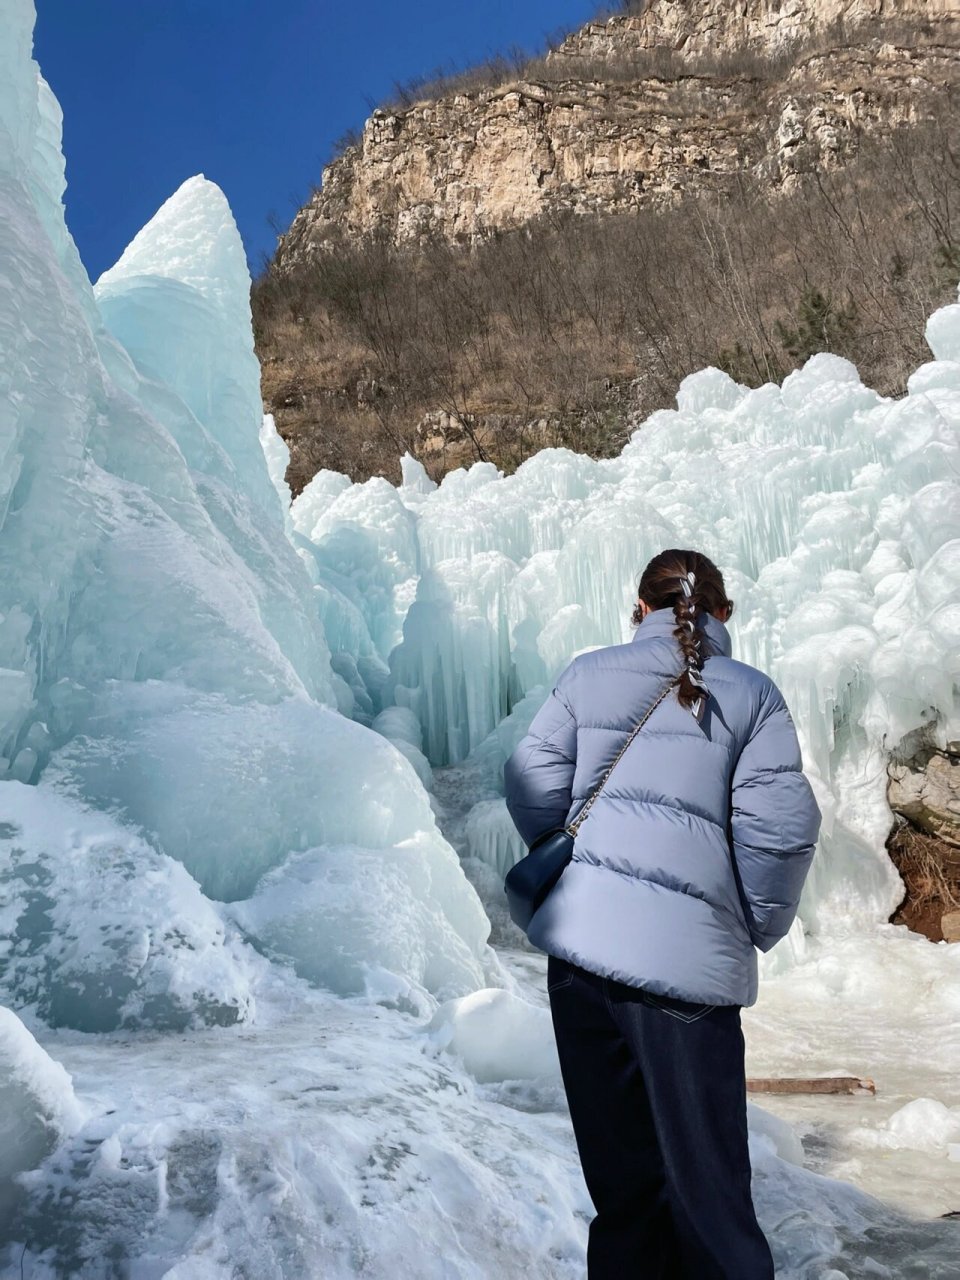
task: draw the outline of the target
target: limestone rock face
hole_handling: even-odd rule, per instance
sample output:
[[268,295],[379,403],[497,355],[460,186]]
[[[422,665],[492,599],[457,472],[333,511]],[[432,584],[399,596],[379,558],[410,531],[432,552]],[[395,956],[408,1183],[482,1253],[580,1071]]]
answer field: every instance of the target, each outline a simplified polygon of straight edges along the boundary
[[888,802],[891,808],[918,827],[948,844],[960,848],[960,743],[949,744],[957,750],[939,751],[919,740],[911,748],[910,735],[888,766]]
[[887,801],[898,818],[886,846],[904,881],[905,899],[892,918],[894,923],[902,923],[936,941],[960,942],[960,741],[948,741],[943,750],[935,744],[927,730],[920,728],[906,735],[895,747],[888,764]]
[[739,48],[777,52],[817,30],[829,30],[841,23],[846,28],[859,27],[894,14],[917,22],[934,21],[956,13],[956,0],[900,0],[894,5],[885,0],[692,0],[652,0],[641,15],[585,24],[548,55],[549,60],[607,57],[612,38],[625,48],[640,50],[666,46],[692,56]]
[[[863,134],[882,134],[899,124],[933,117],[950,87],[960,87],[960,9],[955,0],[900,0],[895,7],[881,0],[654,0],[642,14],[587,24],[554,49],[530,78],[415,103],[403,111],[374,110],[359,141],[324,169],[321,189],[299,212],[277,250],[281,269],[306,259],[337,229],[354,237],[381,230],[397,241],[417,241],[433,233],[467,241],[490,229],[518,227],[539,214],[557,210],[627,212],[651,202],[667,202],[688,191],[709,191],[744,169],[760,174],[773,189],[787,187],[805,167],[841,165]],[[669,70],[657,73],[651,50],[672,61]]]

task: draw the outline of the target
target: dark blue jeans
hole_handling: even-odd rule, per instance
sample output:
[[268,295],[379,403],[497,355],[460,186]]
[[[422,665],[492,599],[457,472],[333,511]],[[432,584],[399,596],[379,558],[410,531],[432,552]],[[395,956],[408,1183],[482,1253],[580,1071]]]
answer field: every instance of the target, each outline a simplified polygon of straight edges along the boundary
[[548,959],[547,984],[562,1073],[585,1180],[596,1211],[588,1232],[588,1280],[774,1280],[771,1252],[753,1210],[747,1136],[744,1049],[739,1006],[711,1006],[670,999],[595,974],[551,955]]

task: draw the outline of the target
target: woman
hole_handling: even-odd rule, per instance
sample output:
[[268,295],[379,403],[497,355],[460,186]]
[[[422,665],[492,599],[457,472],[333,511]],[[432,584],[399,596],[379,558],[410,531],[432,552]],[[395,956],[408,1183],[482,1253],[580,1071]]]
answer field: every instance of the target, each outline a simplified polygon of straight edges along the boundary
[[641,577],[632,642],[584,653],[568,666],[505,767],[507,805],[526,843],[576,818],[642,716],[674,677],[681,676],[619,760],[578,831],[571,862],[530,923],[528,939],[548,954],[547,984],[562,1073],[587,1188],[595,1206],[587,1250],[589,1280],[773,1280],[773,1262],[751,1202],[741,1008],[757,999],[757,950],[768,951],[788,932],[814,851],[822,816],[802,767],[795,726],[779,689],[764,673],[732,658],[727,622],[733,609],[717,566],[695,550],[666,550],[650,561]]

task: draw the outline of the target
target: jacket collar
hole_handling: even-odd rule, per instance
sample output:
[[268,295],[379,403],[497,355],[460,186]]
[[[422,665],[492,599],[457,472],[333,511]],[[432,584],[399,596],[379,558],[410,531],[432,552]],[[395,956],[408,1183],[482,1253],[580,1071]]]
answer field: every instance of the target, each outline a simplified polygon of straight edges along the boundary
[[[673,608],[668,606],[650,612],[636,629],[632,640],[645,640],[660,636],[672,636],[676,625],[676,620]],[[729,632],[725,624],[711,614],[700,612],[696,620],[698,628],[704,631],[710,642],[708,648],[710,653],[717,653],[730,658],[732,651],[732,644]]]

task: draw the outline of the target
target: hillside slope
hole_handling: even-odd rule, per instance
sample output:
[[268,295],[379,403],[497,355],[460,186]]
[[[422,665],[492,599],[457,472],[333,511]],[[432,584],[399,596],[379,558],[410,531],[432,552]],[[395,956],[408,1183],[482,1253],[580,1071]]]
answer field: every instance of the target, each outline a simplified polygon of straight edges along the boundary
[[435,476],[477,457],[510,469],[540,446],[562,443],[602,456],[620,448],[634,418],[670,402],[681,377],[711,363],[749,385],[780,379],[815,351],[829,349],[854,359],[867,379],[885,393],[902,391],[905,371],[924,358],[923,317],[946,298],[960,271],[960,235],[950,193],[958,175],[957,105],[960,101],[960,15],[952,0],[745,0],[738,4],[653,2],[584,26],[545,54],[511,70],[502,61],[396,94],[398,101],[372,112],[360,137],[325,168],[321,186],[297,214],[255,292],[254,311],[265,399],[292,451],[290,480],[296,492],[320,466],[397,478],[402,451],[414,452]]

